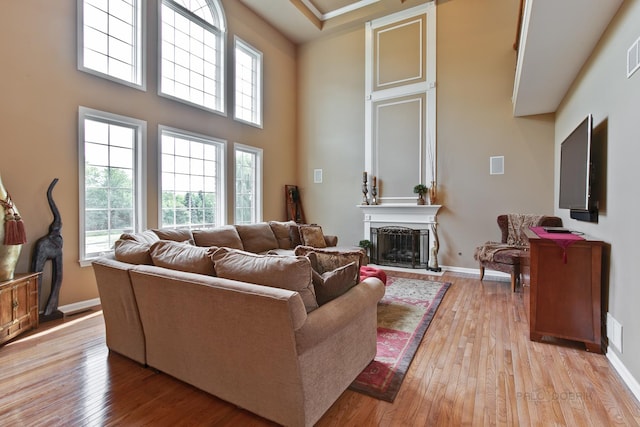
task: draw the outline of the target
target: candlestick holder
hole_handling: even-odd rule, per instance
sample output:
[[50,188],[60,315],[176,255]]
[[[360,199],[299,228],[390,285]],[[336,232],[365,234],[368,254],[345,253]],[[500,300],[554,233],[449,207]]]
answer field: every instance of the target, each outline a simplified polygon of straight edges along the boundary
[[365,205],[369,205],[369,201],[367,196],[368,192],[367,183],[367,178],[365,174],[363,177],[363,182],[362,189],[363,197],[362,204]]
[[376,205],[378,204],[377,195],[377,187],[375,184],[372,186],[371,193],[372,196],[371,201],[371,205]]

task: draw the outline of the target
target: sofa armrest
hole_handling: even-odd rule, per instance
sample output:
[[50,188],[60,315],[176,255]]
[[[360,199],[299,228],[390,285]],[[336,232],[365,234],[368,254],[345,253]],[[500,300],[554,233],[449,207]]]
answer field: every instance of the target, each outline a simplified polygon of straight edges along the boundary
[[376,307],[378,302],[385,294],[385,285],[378,278],[367,278],[339,297],[321,306],[307,315],[307,321],[296,333],[296,341],[299,355],[303,353],[324,340],[349,324],[365,310],[371,307]]
[[338,242],[338,236],[332,235],[324,235],[324,239],[326,244],[328,247],[332,247],[337,246]]

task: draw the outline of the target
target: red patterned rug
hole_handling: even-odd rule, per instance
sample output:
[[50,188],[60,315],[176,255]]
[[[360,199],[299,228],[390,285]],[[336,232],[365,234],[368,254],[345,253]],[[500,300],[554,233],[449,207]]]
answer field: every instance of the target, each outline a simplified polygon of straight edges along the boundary
[[389,272],[385,295],[378,305],[378,331],[377,354],[375,358],[348,388],[378,399],[393,402],[399,390],[406,373],[436,311],[451,283],[428,280],[415,274],[403,275],[409,277],[398,277],[399,273]]

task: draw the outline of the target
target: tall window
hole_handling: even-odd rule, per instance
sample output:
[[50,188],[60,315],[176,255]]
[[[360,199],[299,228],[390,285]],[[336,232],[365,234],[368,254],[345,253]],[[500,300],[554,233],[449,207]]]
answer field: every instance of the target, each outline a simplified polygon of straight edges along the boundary
[[261,198],[262,166],[262,150],[240,144],[235,144],[234,148],[235,160],[235,214],[234,223],[239,224],[246,224],[258,222],[262,220]]
[[235,45],[235,118],[258,126],[262,126],[262,54],[248,44],[236,37]]
[[217,0],[162,0],[160,33],[161,47],[161,72],[160,93],[167,96],[213,111],[221,113],[225,113],[224,78],[224,61],[225,27],[222,9]]
[[145,216],[143,208],[144,193],[142,179],[145,173],[142,153],[146,136],[146,123],[139,120],[80,107],[79,114],[80,225],[80,252],[81,262],[112,250],[114,243],[122,233],[142,230]]
[[142,0],[78,0],[78,69],[135,87],[145,89],[143,59],[144,10]]
[[207,137],[160,126],[161,142],[161,190],[161,215],[160,222],[162,227],[189,228],[218,226],[225,223],[224,182],[224,142]]

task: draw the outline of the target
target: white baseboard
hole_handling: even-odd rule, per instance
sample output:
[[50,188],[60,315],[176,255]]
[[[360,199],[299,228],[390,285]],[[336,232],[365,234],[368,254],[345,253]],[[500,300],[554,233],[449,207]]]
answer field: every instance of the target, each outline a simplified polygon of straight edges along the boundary
[[79,302],[61,306],[58,307],[58,310],[62,312],[64,316],[66,316],[83,311],[84,311],[101,304],[100,298],[94,298],[96,299],[87,300]]
[[610,362],[614,368],[622,378],[624,382],[629,388],[638,401],[640,401],[640,384],[633,376],[628,370],[619,358],[617,354],[610,349],[608,349],[606,355],[607,358]]

